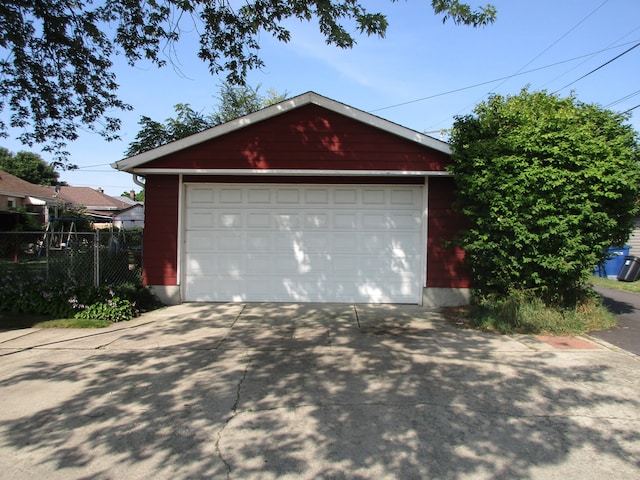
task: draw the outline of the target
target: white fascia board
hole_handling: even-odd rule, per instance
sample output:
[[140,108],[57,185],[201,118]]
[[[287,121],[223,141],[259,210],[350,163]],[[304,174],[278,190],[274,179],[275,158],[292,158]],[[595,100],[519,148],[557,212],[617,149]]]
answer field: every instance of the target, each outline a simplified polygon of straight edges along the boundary
[[449,171],[403,171],[381,170],[331,170],[275,169],[192,169],[192,170],[168,168],[160,169],[153,169],[137,168],[133,170],[137,175],[144,176],[149,174],[170,175],[209,175],[232,176],[383,176],[406,177],[416,176],[421,177],[449,177],[453,176]]
[[112,168],[122,171],[133,172],[136,167],[148,162],[246,127],[308,104],[314,104],[372,126],[447,154],[451,153],[449,145],[444,142],[376,116],[320,95],[314,92],[308,92],[303,94],[226,123],[211,128],[204,131],[156,148],[135,156],[126,158],[111,164]]

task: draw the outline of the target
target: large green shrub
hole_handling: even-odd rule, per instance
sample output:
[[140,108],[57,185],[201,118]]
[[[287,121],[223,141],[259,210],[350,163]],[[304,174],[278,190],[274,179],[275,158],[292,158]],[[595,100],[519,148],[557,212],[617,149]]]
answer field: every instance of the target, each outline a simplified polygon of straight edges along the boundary
[[633,227],[640,180],[638,135],[627,123],[624,115],[579,102],[573,97],[563,98],[543,92],[531,93],[524,89],[519,95],[509,97],[495,96],[477,106],[473,115],[457,118],[452,133],[452,163],[450,170],[455,176],[458,188],[459,208],[469,220],[469,227],[459,239],[473,273],[476,291],[481,296],[507,297],[515,290],[528,292],[550,303],[560,305],[575,304],[594,267],[603,260],[609,247],[625,243]]

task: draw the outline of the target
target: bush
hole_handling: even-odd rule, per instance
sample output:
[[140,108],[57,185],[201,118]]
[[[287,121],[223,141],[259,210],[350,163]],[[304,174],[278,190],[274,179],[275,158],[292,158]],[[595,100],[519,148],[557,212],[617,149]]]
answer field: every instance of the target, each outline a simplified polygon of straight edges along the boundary
[[109,293],[111,298],[91,304],[75,314],[75,318],[97,320],[106,320],[113,322],[125,321],[138,316],[139,312],[132,303],[127,300],[117,297],[111,289]]
[[506,299],[505,309],[513,289],[533,292],[547,304],[552,303],[560,307],[575,307],[581,303],[580,290],[588,284],[593,268],[603,260],[610,246],[624,244],[633,228],[638,211],[637,199],[640,186],[639,141],[637,133],[626,122],[627,116],[577,101],[574,97],[562,98],[543,92],[530,93],[525,89],[518,95],[506,97],[495,95],[476,107],[473,115],[456,118],[452,135],[452,164],[448,169],[454,174],[458,189],[458,208],[468,218],[469,226],[461,234],[459,244],[465,251],[465,260],[471,268],[475,287],[484,295],[499,295]]
[[131,319],[143,312],[159,308],[162,304],[149,290],[141,285],[129,284],[107,287],[96,287],[76,284],[72,281],[58,282],[48,282],[44,277],[32,276],[27,278],[14,273],[5,275],[0,280],[4,286],[0,302],[0,310],[15,313],[23,313],[44,315],[56,318],[79,318],[103,320],[108,319],[113,322]]
[[586,333],[590,331],[609,328],[616,324],[615,318],[603,305],[597,296],[584,293],[580,301],[575,306],[562,308],[556,305],[545,304],[538,296],[528,292],[516,291],[505,297],[491,297],[478,300],[473,307],[470,320],[470,326],[487,330],[508,334],[516,333],[531,334],[539,334],[543,333],[561,335],[570,334],[574,335]]

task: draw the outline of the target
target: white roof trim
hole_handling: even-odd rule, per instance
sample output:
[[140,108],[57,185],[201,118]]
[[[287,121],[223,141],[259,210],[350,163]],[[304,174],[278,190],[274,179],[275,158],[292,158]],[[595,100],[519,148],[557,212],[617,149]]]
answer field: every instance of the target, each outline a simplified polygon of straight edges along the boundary
[[287,176],[392,176],[396,177],[417,176],[421,177],[430,176],[454,176],[446,171],[407,171],[385,170],[338,170],[284,169],[196,169],[190,170],[171,168],[148,169],[142,168],[137,168],[133,171],[139,175],[143,176],[147,174],[172,174],[195,175],[216,175],[227,176],[240,175]]
[[46,200],[32,196],[27,196],[28,201],[33,205],[47,205],[49,202]]
[[300,107],[310,104],[317,105],[353,119],[447,154],[451,153],[450,147],[447,143],[416,131],[320,95],[314,92],[308,92],[303,94],[226,123],[211,128],[204,131],[145,152],[141,154],[125,158],[110,165],[117,170],[132,172],[135,168],[148,162],[232,132]]

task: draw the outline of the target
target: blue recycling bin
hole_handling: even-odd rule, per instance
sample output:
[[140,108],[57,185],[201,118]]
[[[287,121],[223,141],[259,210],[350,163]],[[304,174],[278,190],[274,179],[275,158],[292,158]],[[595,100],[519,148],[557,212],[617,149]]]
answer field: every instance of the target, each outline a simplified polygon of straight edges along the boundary
[[629,254],[631,247],[629,246],[624,246],[620,247],[611,247],[608,251],[607,258],[602,265],[596,267],[596,275],[602,277],[615,279],[625,263],[625,259]]

